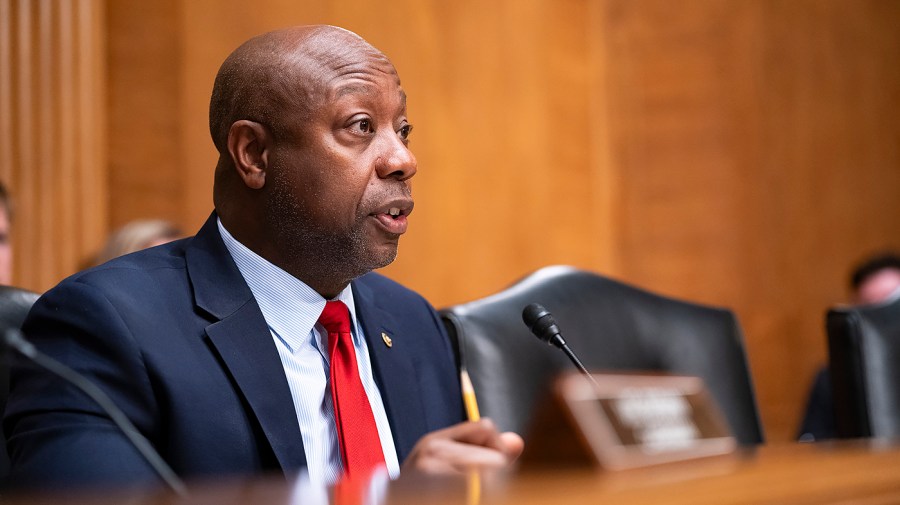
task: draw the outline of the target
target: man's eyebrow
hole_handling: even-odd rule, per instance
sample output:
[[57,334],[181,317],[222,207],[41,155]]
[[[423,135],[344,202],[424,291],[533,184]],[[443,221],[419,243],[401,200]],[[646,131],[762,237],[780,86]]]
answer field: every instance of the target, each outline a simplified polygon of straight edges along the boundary
[[[371,96],[378,92],[376,87],[368,83],[347,83],[337,88],[334,92],[334,100],[339,100],[346,95],[359,94]],[[399,91],[400,105],[400,109],[405,111],[407,106],[407,96],[402,87]]]

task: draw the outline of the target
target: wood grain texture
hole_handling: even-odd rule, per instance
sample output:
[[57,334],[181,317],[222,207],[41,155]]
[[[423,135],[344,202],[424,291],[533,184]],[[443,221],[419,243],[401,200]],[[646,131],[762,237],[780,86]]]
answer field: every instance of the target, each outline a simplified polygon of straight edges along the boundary
[[105,28],[101,0],[59,0],[25,1],[0,0],[0,166],[0,176],[12,195],[15,213],[13,227],[14,283],[38,291],[45,290],[80,267],[84,258],[99,247],[106,233],[107,209],[105,129],[105,59],[103,55]]
[[[332,23],[357,31],[392,58],[407,89],[419,172],[414,181],[417,206],[397,261],[384,271],[442,306],[491,294],[540,266],[562,262],[608,274],[661,293],[734,309],[742,322],[764,421],[770,440],[793,437],[813,371],[825,361],[824,310],[846,297],[846,269],[868,251],[900,246],[900,113],[900,33],[895,29],[900,3],[880,0],[689,0],[510,0],[449,2],[408,0],[379,4],[350,0],[258,0],[252,8],[236,0],[107,1],[108,30],[75,28],[74,40],[85,34],[106,35],[108,73],[90,74],[89,52],[75,51],[74,66],[40,64],[38,8],[23,15],[18,6],[43,4],[1,0],[0,70],[0,99],[2,125],[0,161],[20,204],[20,219],[33,219],[30,231],[17,227],[17,279],[38,289],[72,271],[54,248],[63,230],[90,228],[89,234],[70,233],[62,240],[80,252],[101,232],[137,217],[165,217],[194,230],[210,212],[214,150],[207,130],[207,104],[217,66],[232,49],[251,35],[292,24]],[[45,125],[58,117],[37,107],[49,95],[56,104],[85,103],[90,75],[108,78],[108,115],[100,104],[75,110],[72,119],[89,122],[47,135]],[[38,72],[81,76],[70,97],[60,76],[41,87]],[[109,155],[91,150],[105,130],[90,126],[109,119]],[[51,28],[45,44],[70,36]],[[58,165],[74,149],[77,163]],[[52,142],[48,155],[36,143]]]
[[181,86],[184,81],[181,64],[183,26],[177,22],[180,2],[176,0],[161,0],[150,2],[107,2],[107,16],[109,23],[109,119],[110,123],[108,181],[111,189],[108,196],[111,211],[109,227],[114,229],[134,219],[161,218],[176,222],[183,219],[186,163],[182,156],[185,124],[179,119]]
[[812,373],[825,359],[823,308],[846,298],[845,281],[850,264],[872,250],[900,246],[897,193],[900,188],[900,159],[898,155],[900,74],[890,62],[898,56],[900,40],[888,25],[900,16],[900,4],[880,2],[727,2],[698,0],[682,3],[649,0],[605,2],[602,23],[595,31],[607,38],[615,171],[622,175],[616,192],[618,275],[660,292],[734,308],[743,323],[765,425],[772,440],[793,437]]

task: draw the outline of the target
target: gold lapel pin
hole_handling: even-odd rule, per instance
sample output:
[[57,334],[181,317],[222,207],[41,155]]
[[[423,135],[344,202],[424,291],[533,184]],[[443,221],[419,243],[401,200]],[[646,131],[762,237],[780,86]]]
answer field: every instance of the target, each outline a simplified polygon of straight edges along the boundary
[[392,339],[387,334],[382,332],[381,335],[384,342],[387,347],[390,348],[392,347]]

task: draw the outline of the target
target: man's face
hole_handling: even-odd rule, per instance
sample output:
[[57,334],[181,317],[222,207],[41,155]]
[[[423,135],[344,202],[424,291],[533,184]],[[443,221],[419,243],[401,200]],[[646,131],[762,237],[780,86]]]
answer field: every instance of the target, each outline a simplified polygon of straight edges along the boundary
[[893,268],[886,268],[875,273],[866,278],[859,286],[856,293],[857,303],[866,304],[880,302],[885,300],[900,289],[900,270]]
[[411,127],[407,120],[405,97],[393,66],[384,57],[368,56],[323,70],[308,113],[287,117],[285,133],[280,131],[272,151],[266,185],[270,192],[268,213],[277,232],[280,252],[292,261],[318,261],[321,266],[352,278],[391,263],[396,256],[399,238],[407,229],[407,217],[412,210],[413,204],[408,180],[416,173],[417,161],[408,148],[408,137]]

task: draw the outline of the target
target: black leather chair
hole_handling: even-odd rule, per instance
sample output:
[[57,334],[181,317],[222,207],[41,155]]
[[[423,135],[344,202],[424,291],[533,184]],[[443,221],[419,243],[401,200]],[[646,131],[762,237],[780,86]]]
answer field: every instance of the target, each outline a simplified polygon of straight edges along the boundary
[[[29,310],[39,296],[38,294],[21,288],[0,285],[0,338],[8,328],[20,328]],[[7,352],[3,349],[0,353],[0,419],[5,408],[9,390],[9,373]],[[9,462],[6,450],[5,437],[0,434],[0,486],[1,488],[9,469]]]
[[763,436],[739,326],[732,312],[663,297],[590,272],[563,266],[551,266],[539,270],[495,295],[441,310],[442,317],[473,381],[482,414],[492,418],[501,429],[523,433],[547,387],[560,372],[574,370],[573,366],[559,349],[550,347],[533,336],[522,320],[522,309],[530,303],[540,303],[553,314],[568,344],[591,371],[658,371],[702,377],[741,445],[761,444]]
[[835,426],[837,434],[840,438],[870,437],[892,439],[900,439],[900,295],[880,304],[833,308],[827,312],[826,321],[829,346],[829,363],[835,409]]

